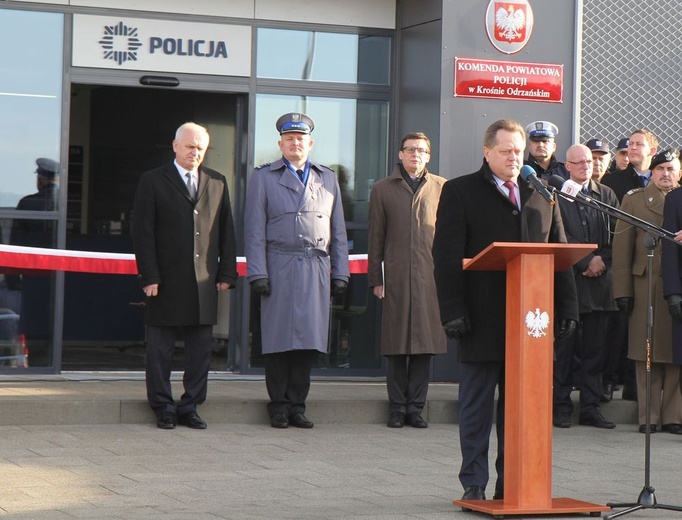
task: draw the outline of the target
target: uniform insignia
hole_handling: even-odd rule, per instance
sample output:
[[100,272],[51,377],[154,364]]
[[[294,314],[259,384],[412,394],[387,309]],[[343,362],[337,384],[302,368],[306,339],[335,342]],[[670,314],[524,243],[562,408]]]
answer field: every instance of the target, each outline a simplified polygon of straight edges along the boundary
[[270,166],[271,163],[265,163],[263,164],[258,166],[256,169],[259,169]]
[[644,190],[644,188],[636,188],[627,192],[626,195],[630,195],[634,193],[639,192]]
[[539,338],[547,335],[544,331],[549,325],[550,319],[546,311],[541,313],[539,308],[536,308],[534,313],[530,311],[526,314],[525,323],[528,329],[527,334],[535,338]]

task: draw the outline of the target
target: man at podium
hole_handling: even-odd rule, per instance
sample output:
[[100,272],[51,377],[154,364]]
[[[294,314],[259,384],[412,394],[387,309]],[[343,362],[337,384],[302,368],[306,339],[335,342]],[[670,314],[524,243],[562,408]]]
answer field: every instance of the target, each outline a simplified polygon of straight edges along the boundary
[[[493,499],[502,499],[504,490],[504,406],[506,273],[493,271],[463,271],[462,259],[474,257],[493,242],[507,242],[566,243],[566,238],[558,206],[549,203],[526,182],[519,179],[526,142],[524,128],[516,121],[504,119],[495,122],[486,130],[483,146],[484,161],[479,171],[450,180],[444,185],[439,204],[433,248],[434,268],[442,323],[449,338],[458,340],[458,358],[460,362],[459,401],[460,412],[459,423],[462,460],[459,478],[465,492],[462,500],[485,500],[485,489],[489,479],[488,464],[488,450],[494,411],[497,415],[496,429],[498,449],[495,467],[497,474]],[[557,273],[555,281],[555,315],[557,336],[569,334],[576,328],[578,317],[575,281],[570,270]],[[499,398],[495,411],[495,390],[497,386]]]

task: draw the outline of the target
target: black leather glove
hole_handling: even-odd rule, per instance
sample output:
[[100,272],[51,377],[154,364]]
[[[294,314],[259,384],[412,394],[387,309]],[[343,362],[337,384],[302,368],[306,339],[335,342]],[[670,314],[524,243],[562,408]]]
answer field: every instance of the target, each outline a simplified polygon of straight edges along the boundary
[[555,340],[561,340],[565,339],[569,337],[574,333],[577,328],[578,322],[572,319],[564,318],[559,321],[558,329],[555,335]]
[[674,320],[679,323],[682,323],[682,295],[678,294],[672,294],[667,298],[669,311]]
[[255,293],[262,296],[269,296],[271,292],[270,283],[268,278],[261,278],[251,282],[250,284]]
[[339,279],[333,279],[332,282],[333,294],[336,296],[342,295],[347,292],[348,284],[345,280]]
[[470,320],[468,316],[457,318],[449,321],[444,324],[443,325],[445,333],[448,338],[453,339],[459,340],[471,330],[471,325]]
[[629,313],[633,310],[634,306],[634,299],[631,297],[621,297],[615,299],[616,304],[618,308],[621,312]]

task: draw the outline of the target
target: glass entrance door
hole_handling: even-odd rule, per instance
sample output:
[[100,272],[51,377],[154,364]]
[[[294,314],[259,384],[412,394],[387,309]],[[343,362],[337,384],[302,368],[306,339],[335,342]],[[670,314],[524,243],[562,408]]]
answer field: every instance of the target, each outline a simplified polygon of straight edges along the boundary
[[[176,128],[186,121],[193,121],[209,129],[211,140],[204,164],[226,176],[234,207],[237,155],[239,94],[100,85],[73,84],[71,90],[66,247],[73,250],[132,253],[131,229],[136,220],[132,210],[137,183],[142,173],[173,160],[172,142]],[[66,273],[65,280],[61,371],[144,371],[144,316],[143,295],[134,276]],[[221,294],[218,323],[214,330],[215,346],[212,370],[230,370],[228,350],[230,333],[230,294]],[[177,369],[182,369],[183,350],[178,344]]]

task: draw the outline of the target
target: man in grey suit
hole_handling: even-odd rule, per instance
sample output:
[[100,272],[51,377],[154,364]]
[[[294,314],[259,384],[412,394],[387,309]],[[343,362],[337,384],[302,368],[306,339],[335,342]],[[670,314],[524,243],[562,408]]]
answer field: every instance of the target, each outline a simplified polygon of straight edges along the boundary
[[[197,415],[196,407],[205,401],[212,343],[212,327],[217,321],[217,293],[234,287],[237,278],[235,236],[227,183],[223,175],[201,165],[209,143],[209,136],[206,129],[194,123],[186,123],[178,128],[173,142],[174,162],[147,172],[140,179],[134,203],[133,239],[140,284],[146,296],[147,349],[146,378],[148,400],[157,417],[157,427],[170,430],[179,423],[195,429],[206,429],[206,423]],[[175,340],[184,336],[186,368],[183,379],[184,392],[178,404],[173,400],[170,379]]]
[[278,144],[283,156],[278,161],[255,168],[249,182],[245,205],[245,251],[249,281],[256,295],[261,296],[261,328],[267,390],[269,395],[268,411],[273,428],[286,428],[290,425],[301,428],[312,428],[314,424],[305,417],[305,403],[310,387],[310,372],[318,352],[327,353],[331,283],[335,294],[344,294],[349,278],[348,251],[341,192],[337,178],[332,170],[309,160],[314,124],[311,118],[302,113],[288,113],[278,119],[276,127],[281,136]]

